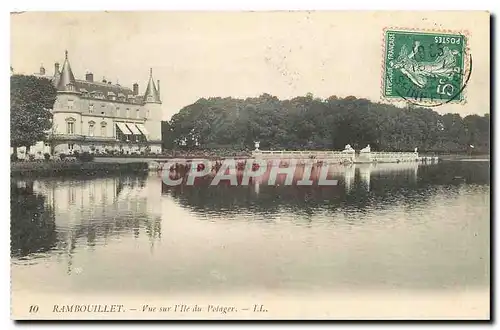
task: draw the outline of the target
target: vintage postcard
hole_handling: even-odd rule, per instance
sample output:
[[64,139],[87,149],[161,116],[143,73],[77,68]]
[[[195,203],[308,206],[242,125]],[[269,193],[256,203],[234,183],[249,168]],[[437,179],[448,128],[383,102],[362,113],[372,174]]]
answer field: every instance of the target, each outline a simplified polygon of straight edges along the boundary
[[143,11],[139,12],[24,12],[11,14],[10,113],[11,315],[14,320],[200,320],[490,320],[490,14],[485,11],[358,11],[191,12]]

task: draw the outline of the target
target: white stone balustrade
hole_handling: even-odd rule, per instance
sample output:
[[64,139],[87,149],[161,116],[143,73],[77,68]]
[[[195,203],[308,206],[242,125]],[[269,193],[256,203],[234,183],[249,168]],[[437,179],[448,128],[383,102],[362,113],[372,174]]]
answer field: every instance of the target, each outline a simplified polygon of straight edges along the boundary
[[371,152],[369,145],[361,150],[358,154],[348,144],[343,151],[289,151],[285,150],[271,151],[267,151],[255,150],[252,155],[254,158],[267,159],[307,159],[321,161],[345,162],[358,163],[388,163],[411,162],[422,161],[424,158],[419,157],[418,152]]

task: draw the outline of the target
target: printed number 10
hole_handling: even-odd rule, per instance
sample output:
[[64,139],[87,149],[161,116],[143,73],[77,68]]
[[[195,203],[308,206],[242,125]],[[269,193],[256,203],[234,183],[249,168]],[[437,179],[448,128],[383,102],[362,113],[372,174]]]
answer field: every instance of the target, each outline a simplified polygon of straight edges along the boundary
[[29,309],[29,312],[32,313],[37,313],[39,309],[39,306],[37,305],[31,305]]

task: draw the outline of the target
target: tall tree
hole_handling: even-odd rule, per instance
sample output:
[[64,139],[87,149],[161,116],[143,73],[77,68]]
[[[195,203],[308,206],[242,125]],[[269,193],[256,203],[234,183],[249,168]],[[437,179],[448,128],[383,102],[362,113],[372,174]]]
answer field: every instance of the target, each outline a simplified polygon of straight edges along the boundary
[[47,132],[51,127],[52,109],[57,96],[57,92],[50,80],[33,76],[23,75],[12,75],[10,79],[11,106],[10,127],[10,131],[11,146],[15,149],[20,146],[24,146],[28,148],[37,142],[45,140],[47,136]]

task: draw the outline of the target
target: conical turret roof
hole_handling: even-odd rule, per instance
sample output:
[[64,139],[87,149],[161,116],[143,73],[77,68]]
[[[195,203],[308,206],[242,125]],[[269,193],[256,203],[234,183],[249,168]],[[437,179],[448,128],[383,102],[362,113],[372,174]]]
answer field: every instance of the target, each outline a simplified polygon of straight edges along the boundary
[[160,96],[157,89],[152,76],[152,69],[150,69],[150,75],[147,87],[144,96],[144,101],[147,103],[161,103]]
[[69,84],[76,85],[76,81],[69,62],[68,57],[68,51],[66,51],[65,54],[65,59],[59,79],[57,86],[57,90],[61,91],[68,90],[66,86]]

